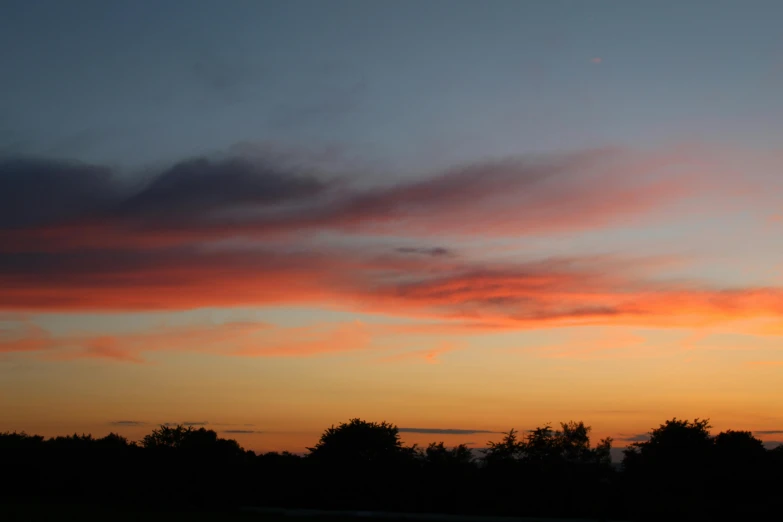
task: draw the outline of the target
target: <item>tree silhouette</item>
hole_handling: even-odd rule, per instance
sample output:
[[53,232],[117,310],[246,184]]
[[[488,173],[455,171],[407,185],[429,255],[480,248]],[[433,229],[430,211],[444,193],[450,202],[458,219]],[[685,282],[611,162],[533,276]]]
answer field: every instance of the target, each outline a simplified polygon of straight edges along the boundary
[[612,439],[608,438],[602,440],[595,448],[591,450],[589,434],[592,428],[581,422],[571,421],[567,423],[561,423],[561,430],[554,431],[549,424],[529,431],[523,440],[519,440],[517,432],[513,429],[503,434],[505,436],[498,442],[488,441],[488,448],[484,450],[484,459],[486,464],[495,465],[502,462],[510,462],[519,461],[529,464],[552,464],[558,462],[585,463],[596,463],[609,464]]
[[388,463],[397,459],[404,451],[397,426],[384,422],[378,423],[365,421],[354,417],[347,422],[340,423],[337,427],[332,426],[323,432],[317,444],[313,447],[308,449],[310,458],[321,461],[339,462],[346,465],[358,464]]
[[623,463],[628,490],[627,499],[635,508],[652,516],[661,516],[674,511],[679,511],[695,520],[708,515],[705,511],[709,489],[710,465],[714,447],[708,420],[695,419],[691,421],[672,418],[651,431],[649,441],[635,443],[625,451]]
[[649,441],[635,444],[626,451],[621,471],[610,465],[611,438],[590,446],[590,427],[581,422],[560,423],[556,430],[548,424],[521,434],[513,429],[488,445],[480,459],[465,444],[450,448],[442,441],[420,448],[403,446],[396,425],[353,419],[327,429],[305,457],[287,453],[254,453],[206,428],[159,426],[137,444],[114,432],[102,438],[79,434],[49,438],[21,433],[0,433],[0,520],[4,498],[36,504],[55,501],[133,505],[218,507],[244,505],[303,508],[426,512],[460,514],[639,520],[778,519],[783,507],[783,447],[769,451],[751,432],[727,430],[713,437],[707,420],[672,419],[651,430]]
[[766,452],[762,441],[753,436],[751,432],[747,431],[739,431],[729,430],[719,433],[714,439],[714,443],[716,452],[716,456],[722,465],[740,465],[757,461],[765,456]]
[[136,447],[136,443],[128,440],[127,438],[121,435],[112,432],[100,439],[95,440],[99,446],[103,448],[119,448],[123,449],[131,447]]
[[503,437],[499,442],[490,441],[486,443],[488,447],[484,450],[484,463],[489,466],[508,466],[518,460],[524,452],[525,445],[518,439],[517,431],[513,428],[503,433]]
[[666,421],[657,428],[651,431],[649,440],[632,444],[625,452],[624,464],[629,471],[642,463],[660,469],[676,468],[681,469],[685,466],[702,465],[709,457],[713,444],[709,429],[709,421],[696,419],[692,421],[674,419]]
[[22,432],[8,432],[0,433],[0,449],[11,450],[21,450],[28,449],[32,450],[39,449],[44,442],[44,437],[37,435],[29,435],[24,431]]
[[213,431],[209,431],[203,428],[197,430],[190,426],[187,427],[180,425],[173,427],[162,425],[143,438],[141,442],[142,446],[148,449],[192,449],[209,446],[217,441],[217,433]]
[[426,464],[436,468],[453,470],[472,465],[474,457],[470,449],[464,444],[449,448],[442,441],[438,443],[430,443],[423,453]]

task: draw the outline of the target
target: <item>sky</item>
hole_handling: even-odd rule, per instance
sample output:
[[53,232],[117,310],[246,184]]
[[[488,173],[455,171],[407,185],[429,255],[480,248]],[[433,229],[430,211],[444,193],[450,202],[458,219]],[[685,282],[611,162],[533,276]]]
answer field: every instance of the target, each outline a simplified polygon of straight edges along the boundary
[[623,447],[669,418],[709,418],[714,430],[747,429],[769,443],[783,440],[783,108],[782,3],[771,1],[375,1],[20,1],[4,1],[0,18],[0,394],[0,430],[55,434],[117,432],[134,439],[167,422],[209,427],[255,451],[305,451],[326,427],[354,417],[397,423],[407,443],[441,440],[481,447],[501,432],[579,419],[593,426],[593,437],[611,436]]

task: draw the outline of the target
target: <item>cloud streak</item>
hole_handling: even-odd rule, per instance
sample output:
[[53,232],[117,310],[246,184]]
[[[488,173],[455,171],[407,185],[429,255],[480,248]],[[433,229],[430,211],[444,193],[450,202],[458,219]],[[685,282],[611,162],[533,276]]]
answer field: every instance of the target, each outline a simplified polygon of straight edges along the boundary
[[461,348],[452,343],[446,342],[441,342],[436,347],[428,349],[402,353],[383,358],[382,361],[387,362],[398,362],[413,361],[424,362],[428,364],[439,364],[441,356],[447,353],[455,351]]
[[624,442],[645,442],[649,441],[650,437],[649,433],[640,433],[638,434],[624,434],[619,436],[617,440]]
[[[46,342],[0,342],[0,353],[36,353],[44,358],[56,360],[103,359],[121,362],[145,363],[149,354],[156,352],[195,353],[205,353],[246,357],[304,357],[360,351],[372,348],[373,336],[387,334],[393,329],[372,327],[356,321],[347,323],[325,324],[316,324],[303,327],[280,327],[262,323],[246,323],[232,322],[208,326],[204,325],[162,328],[115,336],[102,336],[79,335],[55,337],[42,330]],[[166,425],[198,425],[207,423],[166,423]]]
[[[50,310],[168,310],[215,306],[306,304],[328,304],[358,311],[429,319],[451,327],[479,332],[579,325],[616,325],[674,327],[699,327],[748,320],[777,320],[783,313],[783,290],[774,287],[724,289],[696,281],[663,283],[650,276],[661,268],[660,260],[603,257],[549,259],[513,263],[480,263],[428,256],[378,255],[355,251],[281,253],[268,250],[250,250],[243,254],[235,252],[176,252],[166,259],[146,259],[142,256],[115,257],[98,254],[51,259],[32,254],[16,260],[13,255],[0,257],[4,290],[0,296],[0,308]],[[303,332],[272,346],[244,347],[244,355],[279,353],[316,354],[322,344],[344,344],[350,349],[361,349],[369,341],[360,328],[315,335]],[[64,344],[36,326],[25,322],[19,330],[0,331],[0,352],[41,351],[55,343]],[[214,332],[194,327],[175,339],[167,334],[148,333],[132,342],[150,345],[166,342],[178,346],[209,343]],[[128,351],[117,344],[131,342],[107,336],[90,339],[87,349],[92,357],[118,358]],[[220,335],[245,337],[270,325],[234,324]],[[638,344],[638,339],[617,340],[621,344]],[[587,352],[591,347],[570,347]],[[764,333],[757,325],[753,333]]]
[[489,434],[502,433],[497,431],[484,430],[466,429],[444,428],[427,428],[404,427],[399,428],[399,432],[404,433],[427,434],[450,435],[461,435],[484,434]]
[[77,246],[130,249],[200,243],[234,237],[261,237],[324,230],[385,234],[425,235],[450,234],[490,234],[521,236],[543,232],[581,230],[620,223],[625,218],[647,214],[664,204],[693,194],[700,184],[696,179],[674,176],[666,170],[687,160],[680,153],[649,157],[607,149],[576,153],[512,159],[458,167],[424,179],[364,189],[350,181],[350,176],[326,179],[316,173],[256,156],[187,160],[152,175],[141,186],[124,183],[107,167],[42,159],[0,159],[0,237],[5,252],[73,249]]
[[455,254],[448,249],[440,247],[425,248],[407,247],[396,248],[396,252],[407,254],[415,254],[436,257],[451,256]]

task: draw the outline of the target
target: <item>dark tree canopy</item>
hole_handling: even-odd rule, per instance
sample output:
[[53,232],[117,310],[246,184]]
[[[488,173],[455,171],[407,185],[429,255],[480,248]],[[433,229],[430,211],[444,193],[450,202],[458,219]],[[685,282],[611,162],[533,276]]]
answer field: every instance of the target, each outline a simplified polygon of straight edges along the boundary
[[518,435],[516,430],[512,428],[507,432],[503,432],[503,438],[499,441],[490,441],[487,443],[488,447],[484,451],[484,459],[487,465],[500,465],[515,461],[522,455],[524,446],[523,442],[518,439]]
[[739,461],[750,459],[756,459],[764,456],[766,450],[762,441],[753,436],[752,432],[746,431],[740,431],[728,430],[717,435],[714,440],[715,448],[719,456],[723,459]]
[[549,425],[538,427],[528,432],[524,439],[520,440],[516,431],[512,429],[498,442],[490,441],[484,451],[486,463],[495,463],[507,461],[517,461],[533,464],[550,464],[556,462],[585,463],[600,463],[610,465],[611,438],[601,440],[595,448],[591,448],[591,443],[589,435],[591,428],[582,422],[571,421],[567,423],[561,423],[561,430],[555,430]]
[[713,447],[713,440],[710,433],[709,419],[689,421],[672,418],[651,431],[649,441],[633,443],[625,452],[624,465],[632,472],[637,466],[643,466],[647,469],[654,467],[661,470],[668,470],[679,469],[678,477],[684,477],[683,471],[689,475],[705,472],[704,466],[709,458]]
[[431,466],[442,467],[445,469],[463,467],[472,465],[474,458],[470,449],[464,443],[454,447],[448,447],[442,442],[436,443],[434,442],[429,444],[423,453],[426,463]]
[[310,457],[317,460],[326,461],[337,461],[349,464],[389,462],[404,452],[397,426],[386,422],[369,422],[354,417],[347,422],[340,423],[337,427],[333,426],[325,430],[314,447],[308,448]]

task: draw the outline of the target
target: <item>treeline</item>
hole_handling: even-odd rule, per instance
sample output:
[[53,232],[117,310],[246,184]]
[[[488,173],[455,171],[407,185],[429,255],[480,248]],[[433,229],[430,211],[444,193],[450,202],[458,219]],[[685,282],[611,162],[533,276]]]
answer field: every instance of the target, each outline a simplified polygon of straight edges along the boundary
[[115,433],[99,439],[84,435],[49,438],[21,433],[0,433],[0,496],[37,502],[61,501],[137,504],[182,504],[205,507],[259,506],[300,508],[370,510],[488,515],[540,516],[638,520],[706,520],[783,515],[783,446],[770,451],[748,431],[728,431],[712,436],[707,421],[670,420],[649,432],[649,440],[627,447],[620,468],[610,462],[611,438],[591,445],[589,427],[580,422],[562,423],[556,430],[548,425],[522,434],[513,430],[478,453],[463,445],[449,448],[441,442],[422,447],[403,445],[396,425],[354,419],[326,430],[306,455],[270,453],[257,455],[205,428],[162,426],[135,443]]

